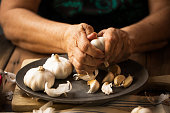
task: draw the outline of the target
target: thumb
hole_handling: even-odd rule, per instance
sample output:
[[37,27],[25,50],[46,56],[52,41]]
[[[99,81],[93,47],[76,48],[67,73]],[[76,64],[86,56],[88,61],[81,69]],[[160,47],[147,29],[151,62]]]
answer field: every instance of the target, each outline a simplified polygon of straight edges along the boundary
[[91,40],[96,39],[97,39],[97,34],[98,33],[94,32],[92,33],[88,35],[87,34],[87,39],[91,41]]

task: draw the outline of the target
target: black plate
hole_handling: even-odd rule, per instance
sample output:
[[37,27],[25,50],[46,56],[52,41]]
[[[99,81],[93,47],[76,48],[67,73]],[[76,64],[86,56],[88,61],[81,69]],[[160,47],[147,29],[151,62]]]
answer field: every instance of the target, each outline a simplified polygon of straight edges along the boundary
[[[116,98],[117,97],[128,94],[136,90],[145,84],[148,78],[148,73],[146,69],[142,66],[136,62],[131,60],[128,60],[121,63],[118,65],[121,67],[122,73],[126,75],[131,74],[134,78],[134,79],[130,87],[126,88],[114,88],[114,93],[109,95],[106,95],[99,90],[99,91],[93,94],[88,94],[87,92],[89,89],[89,85],[88,87],[87,82],[83,81],[84,80],[75,81],[72,76],[75,72],[74,70],[72,74],[67,79],[63,80],[55,80],[55,82],[54,87],[58,87],[56,86],[61,83],[65,83],[69,80],[71,83],[73,87],[71,91],[69,92],[68,93],[68,97],[61,96],[59,97],[51,97],[42,91],[35,92],[30,89],[31,88],[26,87],[23,81],[24,76],[27,71],[31,68],[37,67],[44,64],[47,58],[45,58],[37,61],[35,61],[25,66],[17,73],[16,78],[16,82],[19,87],[20,88],[27,93],[31,95],[39,98],[44,100],[57,102],[58,103],[65,103],[76,104],[95,103],[99,103],[109,101]],[[105,72],[100,70],[99,73],[98,78],[103,75],[107,73]]]

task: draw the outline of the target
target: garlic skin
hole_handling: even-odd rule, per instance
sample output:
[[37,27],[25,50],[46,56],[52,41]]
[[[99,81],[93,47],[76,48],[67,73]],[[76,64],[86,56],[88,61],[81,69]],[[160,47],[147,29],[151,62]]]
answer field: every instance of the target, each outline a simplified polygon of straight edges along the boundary
[[53,53],[50,58],[48,58],[43,66],[44,68],[49,70],[50,71],[55,75],[56,79],[64,79],[68,77],[72,72],[73,68],[71,63],[66,58],[62,57],[60,57],[56,54],[54,55]]
[[32,68],[28,70],[24,77],[24,84],[30,88],[34,91],[41,91],[45,89],[45,83],[48,82],[48,84],[49,82],[48,87],[52,87],[55,81],[55,77],[54,74],[49,71],[45,69],[41,66],[40,66],[36,68]]
[[102,83],[109,82],[109,83],[113,81],[114,79],[114,74],[112,72],[108,72],[108,73],[104,78],[102,82]]
[[111,93],[113,93],[112,87],[112,83],[105,82],[102,86],[102,88],[101,89],[104,94],[109,95]]
[[104,37],[98,37],[97,39],[93,39],[90,43],[97,48],[103,51],[105,50],[105,43],[104,39],[105,41]]
[[88,92],[86,93],[95,93],[97,90],[98,92],[98,90],[100,86],[99,82],[95,79],[95,80],[88,81],[87,84],[88,85],[90,85],[90,88]]
[[146,108],[139,106],[135,108],[130,112],[133,113],[152,113],[152,111],[148,108]]
[[48,95],[52,97],[57,97],[61,95],[62,94],[64,94],[70,91],[71,91],[72,87],[71,83],[68,81],[66,82],[68,83],[62,84],[58,84],[60,85],[56,88],[54,88],[48,87],[48,83],[46,81],[45,86],[45,91],[47,94]]
[[85,81],[90,81],[95,79],[98,74],[98,70],[95,70],[93,75],[93,73],[90,73],[90,74],[86,72],[86,74],[74,74],[73,76],[75,80],[77,80],[81,79]]

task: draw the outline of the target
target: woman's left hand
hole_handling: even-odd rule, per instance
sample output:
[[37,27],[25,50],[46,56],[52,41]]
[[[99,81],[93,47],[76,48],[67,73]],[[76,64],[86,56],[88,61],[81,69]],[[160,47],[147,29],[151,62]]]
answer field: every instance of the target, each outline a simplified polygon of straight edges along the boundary
[[117,63],[128,59],[128,58],[131,54],[133,50],[134,43],[132,41],[129,37],[128,33],[122,30],[114,28],[108,28],[103,30],[98,33],[98,36],[101,36],[105,38],[105,60],[109,62],[110,63],[115,62],[113,63]]

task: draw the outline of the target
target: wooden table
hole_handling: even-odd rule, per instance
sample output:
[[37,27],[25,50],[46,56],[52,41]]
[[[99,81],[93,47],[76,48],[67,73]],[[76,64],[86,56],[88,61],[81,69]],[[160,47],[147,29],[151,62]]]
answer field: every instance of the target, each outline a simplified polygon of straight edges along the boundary
[[[162,88],[166,88],[166,90],[170,91],[170,84],[168,84],[170,80],[165,79],[168,75],[169,78],[170,74],[170,43],[169,45],[161,49],[144,53],[136,54],[132,55],[130,59],[134,60],[143,65],[148,71],[150,76],[156,76],[161,80],[163,80],[164,83],[165,81],[165,84],[157,84],[158,83],[162,81],[158,81],[157,80],[159,79],[155,79],[155,82],[156,84],[153,84],[146,90],[150,90],[150,88],[154,88],[159,89],[156,87],[162,87],[160,91],[166,91]],[[26,59],[33,59],[46,57],[51,55],[45,54],[40,54],[31,52],[14,46],[10,41],[6,40],[4,36],[2,34],[0,37],[0,69],[2,69],[6,71],[11,72],[16,74],[21,67],[22,62]],[[11,105],[11,101],[6,101],[2,104],[6,104],[4,108],[3,106],[3,110],[0,106],[1,111],[12,111]],[[10,90],[12,90],[14,91],[15,86],[5,89],[6,91]],[[165,78],[164,81],[162,78]],[[154,79],[151,80],[153,80],[152,83],[154,80]],[[0,104],[1,106],[3,105],[1,104]],[[9,105],[8,107],[6,106]],[[166,74],[167,76],[165,76]]]

